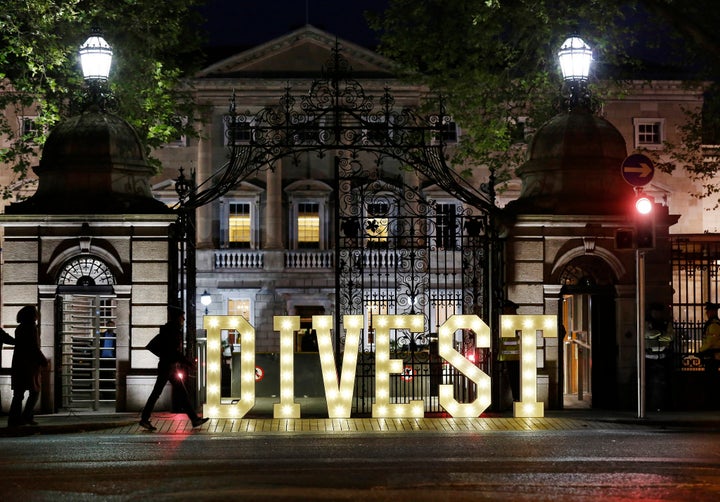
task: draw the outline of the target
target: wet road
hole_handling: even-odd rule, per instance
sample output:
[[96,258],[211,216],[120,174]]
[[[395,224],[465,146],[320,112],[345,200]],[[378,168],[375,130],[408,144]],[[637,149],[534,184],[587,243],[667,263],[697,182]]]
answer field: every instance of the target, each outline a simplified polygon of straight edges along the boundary
[[0,499],[12,501],[56,500],[387,500],[400,501],[525,500],[542,501],[573,500],[720,500],[720,436],[718,432],[668,430],[629,426],[622,430],[560,431],[517,431],[478,433],[350,433],[194,434],[78,434],[0,439]]

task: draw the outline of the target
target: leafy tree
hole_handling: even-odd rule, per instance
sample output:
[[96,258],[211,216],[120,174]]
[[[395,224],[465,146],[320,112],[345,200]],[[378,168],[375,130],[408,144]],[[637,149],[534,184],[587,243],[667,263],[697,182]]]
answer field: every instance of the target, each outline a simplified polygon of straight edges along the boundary
[[[148,150],[182,134],[190,134],[193,124],[179,118],[192,116],[192,100],[179,79],[195,67],[201,38],[195,28],[200,25],[195,7],[201,0],[173,0],[162,2],[151,0],[4,0],[0,20],[0,108],[7,112],[0,116],[0,134],[6,146],[0,149],[0,162],[11,166],[19,183],[27,178],[29,168],[36,160],[37,149],[52,126],[73,112],[83,85],[76,52],[95,26],[100,28],[114,51],[110,84],[118,105],[116,112],[135,127]],[[35,130],[24,133],[11,118],[15,116],[37,116]],[[9,197],[13,184],[4,187],[4,196]]]
[[[701,0],[691,3],[674,0],[593,0],[582,2],[555,0],[391,0],[383,16],[370,17],[371,24],[381,35],[380,52],[397,62],[405,77],[421,82],[444,95],[450,113],[463,127],[463,139],[456,161],[468,160],[491,167],[502,180],[502,170],[515,167],[521,161],[514,124],[524,123],[533,130],[559,111],[562,84],[556,54],[564,39],[572,34],[580,36],[593,47],[596,70],[591,87],[600,79],[640,78],[671,73],[674,78],[715,79],[720,61],[718,30],[720,16],[713,0]],[[699,178],[712,179],[719,165],[704,163],[676,149],[684,167],[695,171]],[[697,123],[684,131],[688,146],[699,144]]]

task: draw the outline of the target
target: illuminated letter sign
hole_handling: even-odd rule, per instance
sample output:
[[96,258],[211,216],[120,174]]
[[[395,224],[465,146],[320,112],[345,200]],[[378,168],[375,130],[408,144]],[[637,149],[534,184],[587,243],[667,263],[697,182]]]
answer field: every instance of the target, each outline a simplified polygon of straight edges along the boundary
[[[204,327],[207,331],[207,343],[206,370],[207,392],[206,402],[203,407],[203,415],[214,418],[241,418],[255,405],[255,329],[241,316],[204,316]],[[222,329],[235,330],[240,333],[242,351],[241,360],[241,396],[230,397],[225,403],[221,398],[221,368],[222,354],[221,333]]]
[[[206,367],[207,397],[203,409],[204,416],[216,418],[241,418],[255,406],[255,330],[242,316],[204,316],[204,326],[207,331],[207,350]],[[317,330],[319,351],[329,418],[350,418],[360,338],[363,322],[362,315],[345,315],[343,319],[346,335],[341,376],[337,375],[331,336],[332,316],[313,316],[313,328]],[[476,333],[476,347],[490,347],[490,329],[477,315],[453,315],[439,329],[439,355],[476,385],[477,398],[472,403],[460,403],[454,398],[452,385],[439,385],[439,403],[452,417],[478,417],[490,404],[490,377],[453,348],[454,333],[460,329],[470,329]],[[372,417],[420,418],[424,416],[423,400],[414,400],[407,403],[391,403],[390,388],[390,374],[403,374],[403,359],[390,359],[390,329],[406,329],[412,332],[423,332],[425,318],[421,315],[376,315],[375,320],[376,393],[372,411]],[[514,403],[513,411],[514,417],[540,417],[544,415],[543,402],[537,402],[537,370],[536,339],[539,333],[544,337],[557,337],[557,318],[550,315],[503,315],[501,336],[510,338],[520,333],[521,381],[521,401]],[[273,418],[300,418],[300,405],[294,401],[294,332],[299,329],[299,316],[275,316],[274,329],[280,332],[280,402],[274,405]],[[241,360],[241,396],[222,398],[221,393],[222,330],[235,330],[239,332],[242,347]]]
[[321,365],[329,418],[350,418],[351,412],[353,392],[361,330],[363,326],[363,315],[344,315],[343,320],[346,334],[343,358],[342,371],[339,385],[330,331],[332,323],[332,316],[312,316],[313,328],[317,330],[318,347],[321,361]]
[[300,328],[300,316],[274,316],[274,327],[275,331],[280,331],[280,402],[273,405],[273,418],[300,418],[300,405],[294,402],[294,333]]
[[491,394],[490,377],[453,348],[454,333],[460,329],[470,329],[475,332],[476,347],[490,347],[490,329],[477,315],[452,315],[439,329],[439,355],[476,385],[477,397],[472,403],[460,403],[453,396],[453,385],[439,385],[439,397],[440,405],[453,417],[478,417],[491,403]]
[[543,338],[557,337],[557,317],[552,315],[501,315],[501,337],[515,337],[519,332],[520,342],[521,402],[513,402],[513,417],[544,417],[544,407],[542,402],[537,402],[537,337],[539,333]]
[[390,347],[390,329],[408,329],[412,332],[422,332],[424,328],[424,317],[420,315],[377,315],[373,318],[376,329],[375,338],[376,348],[376,389],[375,402],[372,407],[372,416],[376,418],[386,417],[399,418],[424,418],[424,404],[422,400],[416,400],[400,404],[390,404],[390,374],[401,374],[403,370],[403,359],[389,359]]

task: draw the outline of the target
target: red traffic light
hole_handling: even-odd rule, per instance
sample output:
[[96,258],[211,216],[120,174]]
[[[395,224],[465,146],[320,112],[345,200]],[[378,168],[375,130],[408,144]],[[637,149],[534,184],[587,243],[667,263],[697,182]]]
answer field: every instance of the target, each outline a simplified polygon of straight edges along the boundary
[[648,196],[639,196],[635,202],[635,207],[638,214],[645,215],[652,213],[653,203]]

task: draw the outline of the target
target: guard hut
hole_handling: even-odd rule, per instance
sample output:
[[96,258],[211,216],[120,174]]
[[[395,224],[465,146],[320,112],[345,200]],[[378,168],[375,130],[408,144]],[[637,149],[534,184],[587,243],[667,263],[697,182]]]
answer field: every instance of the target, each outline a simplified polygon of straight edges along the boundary
[[[580,407],[633,409],[637,402],[636,255],[633,187],[622,178],[621,167],[627,154],[624,138],[614,126],[591,111],[585,75],[569,81],[570,91],[566,110],[539,128],[530,146],[529,157],[517,172],[523,184],[519,198],[506,206],[508,221],[507,261],[507,297],[518,304],[520,314],[558,314],[560,339],[538,339],[539,395],[549,408]],[[672,300],[670,254],[667,230],[678,218],[669,215],[666,207],[655,204],[655,248],[646,250],[647,304],[653,302],[669,305]]]
[[[133,373],[150,373],[157,360],[143,348],[166,318],[169,277],[169,231],[177,216],[164,204],[152,197],[149,180],[154,174],[136,132],[127,122],[96,105],[59,124],[47,138],[38,167],[33,168],[39,180],[36,193],[26,200],[11,204],[0,218],[4,231],[2,282],[2,325],[12,334],[17,311],[24,305],[38,306],[42,350],[52,363],[44,375],[40,405],[44,413],[66,410],[122,411],[136,407],[132,403],[144,399],[149,392],[146,380],[152,384],[152,377],[134,378]],[[9,375],[2,375],[2,395],[10,396]]]

